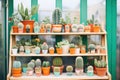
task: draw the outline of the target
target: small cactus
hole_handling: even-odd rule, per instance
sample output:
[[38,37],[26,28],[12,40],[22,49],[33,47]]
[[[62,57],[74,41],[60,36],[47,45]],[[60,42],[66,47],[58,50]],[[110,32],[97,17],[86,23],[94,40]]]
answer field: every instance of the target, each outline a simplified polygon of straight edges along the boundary
[[66,67],[66,71],[69,72],[73,72],[73,67],[69,65],[69,66]]
[[60,72],[60,67],[54,67],[54,72]]
[[18,28],[23,29],[24,26],[23,23],[19,22],[18,24]]
[[60,57],[55,57],[53,60],[53,65],[56,66],[62,66],[63,64],[62,58]]
[[94,63],[94,65],[99,68],[106,68],[107,67],[107,63],[106,62],[102,60],[98,60],[98,62],[95,58]]
[[28,63],[27,66],[33,68],[35,67],[35,63],[31,61],[31,62]]
[[41,65],[41,60],[39,59],[38,58],[35,62],[36,67],[40,67]]
[[94,50],[96,46],[93,44],[89,44],[88,47],[89,50]]
[[82,57],[78,57],[76,58],[75,67],[79,69],[83,69],[84,63],[83,62],[83,58]]
[[53,23],[54,24],[60,24],[60,19],[62,15],[62,13],[60,9],[58,8],[56,8],[53,13],[52,15]]
[[42,67],[49,67],[50,66],[50,62],[48,61],[43,61]]
[[42,50],[48,50],[48,46],[47,43],[44,42],[41,46]]
[[13,64],[13,68],[21,68],[21,62],[19,61],[14,61]]
[[93,71],[93,66],[88,66],[87,69],[89,71]]

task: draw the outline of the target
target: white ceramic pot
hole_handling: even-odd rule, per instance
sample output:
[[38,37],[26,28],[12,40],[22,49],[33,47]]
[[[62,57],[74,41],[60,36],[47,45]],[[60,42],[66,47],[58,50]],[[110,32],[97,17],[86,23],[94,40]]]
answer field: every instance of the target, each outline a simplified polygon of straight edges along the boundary
[[78,30],[78,25],[76,24],[74,24],[71,26],[72,32],[77,32]]
[[76,54],[80,54],[80,48],[76,48],[75,51]]
[[67,54],[69,51],[69,45],[62,45],[63,54]]
[[18,49],[12,49],[12,53],[15,54],[19,54],[17,53]]
[[43,55],[44,54],[47,54],[48,52],[48,50],[42,50]]

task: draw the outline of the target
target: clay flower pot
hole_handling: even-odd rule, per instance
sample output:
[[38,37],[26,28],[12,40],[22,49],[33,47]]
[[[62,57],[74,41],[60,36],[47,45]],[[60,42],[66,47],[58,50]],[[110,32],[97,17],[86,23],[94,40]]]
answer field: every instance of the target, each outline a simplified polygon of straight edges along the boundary
[[18,33],[18,26],[12,26],[13,30],[13,33]]
[[70,53],[71,54],[75,54],[75,48],[71,48],[69,49]]
[[84,29],[85,32],[91,32],[90,26],[85,26]]
[[54,54],[54,49],[49,49],[49,53],[51,54]]
[[83,54],[87,53],[86,52],[85,46],[81,46],[80,49],[81,47],[80,52]]
[[26,25],[29,25],[30,27],[30,33],[33,33],[34,27],[34,21],[32,20],[23,20],[25,21],[21,21],[24,25],[24,30],[23,28],[24,32],[25,34],[26,32]]
[[89,24],[90,28],[90,32],[93,32],[93,28],[94,24]]
[[98,76],[105,76],[107,72],[107,68],[97,68],[96,66],[96,71]]
[[61,32],[62,28],[62,25],[59,24],[55,25],[56,24],[52,25],[52,32],[59,33],[57,32]]
[[100,27],[98,26],[94,26],[93,28],[93,32],[100,32]]
[[48,75],[50,74],[50,67],[42,67],[42,71],[43,75],[47,76]]
[[40,28],[40,33],[45,33],[45,28]]
[[69,25],[65,25],[65,32],[70,32],[70,26]]
[[[62,74],[63,73],[64,65],[60,66],[60,74]],[[54,67],[56,67],[56,66],[52,66],[52,70],[54,70]],[[58,67],[58,66],[57,66]],[[54,71],[53,72],[54,72]]]
[[12,76],[14,77],[18,77],[22,76],[22,69],[20,68],[12,68]]
[[56,48],[57,52],[57,54],[62,54],[62,50],[63,52],[62,48]]

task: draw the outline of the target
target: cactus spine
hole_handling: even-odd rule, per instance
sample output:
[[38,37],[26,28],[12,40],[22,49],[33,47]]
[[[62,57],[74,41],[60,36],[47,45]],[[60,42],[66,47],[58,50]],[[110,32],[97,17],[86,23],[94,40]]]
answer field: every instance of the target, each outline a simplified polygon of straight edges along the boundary
[[60,9],[58,8],[56,8],[53,13],[52,15],[53,23],[56,24],[60,24],[60,18],[62,17],[62,13]]
[[78,69],[83,69],[84,64],[83,63],[83,58],[82,57],[78,57],[76,58],[75,67]]
[[63,64],[62,58],[60,57],[55,57],[53,60],[53,65],[56,66],[62,66]]

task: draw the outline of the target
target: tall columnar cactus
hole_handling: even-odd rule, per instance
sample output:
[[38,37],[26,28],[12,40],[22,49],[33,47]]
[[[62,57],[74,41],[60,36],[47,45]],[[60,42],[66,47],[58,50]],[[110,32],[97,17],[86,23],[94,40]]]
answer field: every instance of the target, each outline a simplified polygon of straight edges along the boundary
[[62,58],[60,57],[55,57],[53,60],[53,66],[62,66],[63,64]]
[[13,64],[13,68],[21,68],[21,62],[19,61],[14,61]]
[[36,67],[40,67],[41,65],[41,60],[39,59],[38,58],[35,62]]
[[78,69],[83,69],[84,63],[83,62],[83,58],[82,57],[78,57],[76,58],[75,67]]
[[60,18],[62,17],[62,13],[60,9],[58,8],[56,8],[53,13],[52,15],[53,23],[56,24],[60,24]]

